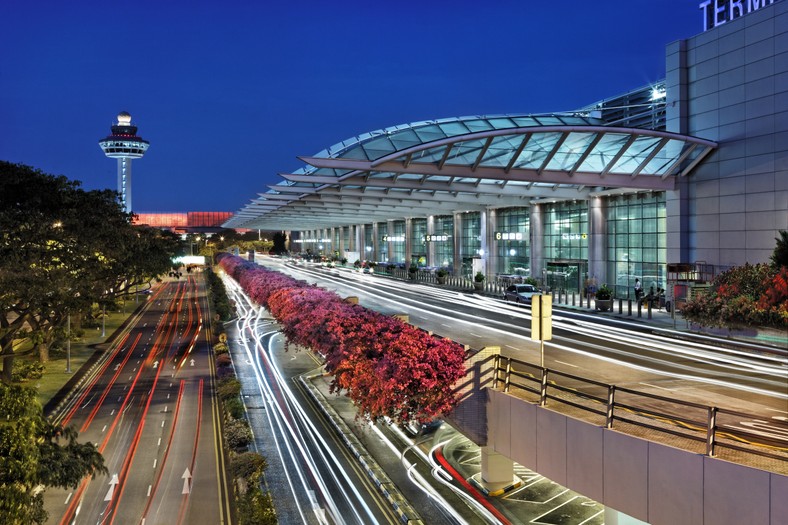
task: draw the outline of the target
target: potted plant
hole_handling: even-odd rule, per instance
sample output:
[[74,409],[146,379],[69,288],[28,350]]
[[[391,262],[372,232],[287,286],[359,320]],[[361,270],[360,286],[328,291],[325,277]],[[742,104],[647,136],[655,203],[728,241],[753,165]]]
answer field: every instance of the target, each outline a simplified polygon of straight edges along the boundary
[[612,290],[603,284],[596,292],[595,309],[599,311],[607,311],[612,310],[613,305]]
[[485,275],[480,271],[479,271],[475,274],[474,279],[474,290],[479,291],[483,290],[484,285]]
[[438,284],[445,284],[448,274],[449,273],[447,269],[443,267],[439,267],[435,272]]

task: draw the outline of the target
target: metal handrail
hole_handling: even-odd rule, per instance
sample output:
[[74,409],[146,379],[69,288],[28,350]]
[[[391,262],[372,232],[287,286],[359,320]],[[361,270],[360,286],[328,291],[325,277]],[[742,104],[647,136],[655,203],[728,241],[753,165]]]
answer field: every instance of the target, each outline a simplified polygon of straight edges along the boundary
[[[719,441],[720,434],[730,439],[737,439],[757,447],[774,446],[763,442],[761,434],[718,424],[719,415],[756,419],[750,414],[677,399],[610,384],[564,372],[550,369],[510,357],[500,356],[494,360],[494,377],[493,388],[498,388],[501,382],[504,386],[504,392],[509,392],[512,387],[528,392],[538,397],[542,406],[551,400],[597,415],[604,416],[606,428],[613,428],[614,422],[617,421],[706,444],[706,455],[713,457],[718,446],[763,457],[785,461],[788,456],[776,454],[757,448],[749,448],[733,443]],[[617,394],[625,394],[671,404],[678,407],[702,410],[705,415],[705,421],[636,404],[617,400]],[[549,383],[548,379],[555,376],[606,389],[606,398],[580,391],[570,386]],[[679,425],[678,429],[645,422],[620,414],[625,410],[649,419],[666,420]],[[554,393],[555,390],[600,404],[604,410],[585,405]],[[516,364],[531,370],[535,373],[525,372],[523,368],[515,369]],[[773,447],[788,453],[788,447],[779,447]],[[705,437],[697,435],[705,429]],[[685,425],[687,429],[681,429],[680,425]]]

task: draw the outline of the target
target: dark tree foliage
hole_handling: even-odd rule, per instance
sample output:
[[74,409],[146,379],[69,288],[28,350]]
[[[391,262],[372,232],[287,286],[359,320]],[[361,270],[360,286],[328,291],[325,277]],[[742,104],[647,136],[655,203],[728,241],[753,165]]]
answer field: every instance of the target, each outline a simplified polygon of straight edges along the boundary
[[775,239],[776,243],[773,253],[770,259],[772,266],[778,269],[781,267],[788,267],[788,230],[779,230],[779,236]]
[[77,432],[72,428],[64,428],[52,424],[44,417],[40,406],[35,400],[35,391],[30,388],[0,383],[0,524],[34,524],[45,523],[47,516],[43,506],[43,493],[37,490],[40,485],[47,487],[75,488],[84,477],[107,472],[101,455],[93,444],[77,442]]
[[95,303],[109,304],[118,296],[129,293],[132,286],[145,283],[169,269],[177,240],[171,233],[131,226],[131,215],[124,212],[114,191],[106,190],[82,191],[80,183],[61,176],[49,175],[30,167],[0,161],[0,355],[3,365],[2,381],[11,382],[15,338],[28,335],[35,342],[42,362],[47,360],[49,347],[59,333],[61,337],[69,314],[88,314]]

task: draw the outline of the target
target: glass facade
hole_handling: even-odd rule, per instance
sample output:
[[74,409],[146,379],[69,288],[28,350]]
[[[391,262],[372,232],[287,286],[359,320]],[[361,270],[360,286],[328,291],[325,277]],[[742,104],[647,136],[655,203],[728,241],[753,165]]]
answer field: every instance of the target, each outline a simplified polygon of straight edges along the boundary
[[530,257],[528,244],[529,236],[529,208],[523,207],[517,207],[497,210],[497,224],[494,236],[497,247],[496,262],[494,270],[499,274],[530,276]]
[[479,251],[481,248],[481,214],[478,212],[469,212],[462,215],[460,247],[460,255],[462,260],[461,267],[461,275],[470,278],[473,270],[472,259],[479,256]]
[[[434,235],[441,236],[437,240],[433,241],[435,259],[432,265],[453,268],[454,264],[454,225],[453,216],[449,215],[445,216],[434,216]],[[444,235],[447,240],[443,241]]]
[[609,286],[615,286],[617,297],[634,299],[634,280],[639,277],[645,294],[649,293],[651,286],[655,291],[666,286],[666,206],[664,193],[653,194],[640,193],[635,195],[622,196],[609,198],[607,204],[608,262],[607,274],[610,281]]
[[579,292],[587,273],[588,241],[588,203],[584,201],[555,203],[544,208],[544,246],[545,268],[544,281],[550,289],[571,292]]
[[365,252],[359,256],[364,260],[376,260],[376,254],[374,254],[373,231],[373,224],[365,224],[364,227],[364,248]]
[[427,227],[427,218],[414,218],[411,222],[411,247],[412,251],[411,256],[411,264],[416,264],[419,266],[425,266],[427,262],[427,247],[426,243]]
[[392,248],[393,252],[391,262],[396,263],[405,263],[405,221],[401,220],[392,222],[393,232],[388,233],[391,237],[392,234],[396,239],[392,244]]

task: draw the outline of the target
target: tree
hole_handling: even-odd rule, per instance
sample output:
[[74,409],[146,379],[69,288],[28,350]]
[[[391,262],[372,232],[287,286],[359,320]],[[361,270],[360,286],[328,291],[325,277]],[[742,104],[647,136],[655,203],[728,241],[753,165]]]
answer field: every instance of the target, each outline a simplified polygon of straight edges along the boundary
[[103,458],[93,443],[77,443],[77,432],[72,428],[64,428],[52,424],[44,417],[40,406],[35,400],[35,390],[25,387],[0,383],[0,522],[6,524],[40,524],[46,521],[47,515],[43,507],[43,493],[37,489],[42,485],[47,487],[76,488],[85,475],[107,474]]
[[775,239],[776,245],[770,259],[772,266],[778,269],[781,267],[788,267],[788,230],[780,230],[778,233],[779,236]]
[[131,226],[131,215],[124,212],[116,192],[108,190],[83,191],[78,181],[71,181],[62,176],[52,176],[30,167],[0,161],[0,323],[0,354],[3,364],[2,381],[10,382],[14,355],[13,342],[21,336],[30,336],[35,343],[41,361],[47,361],[49,347],[58,335],[62,336],[67,316],[90,311],[92,304],[112,302],[117,296],[128,292],[133,284],[140,284],[167,270],[177,242],[173,235],[148,228],[139,228]]

